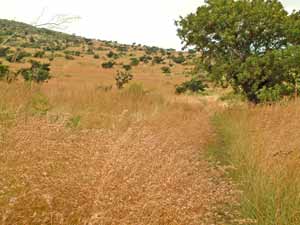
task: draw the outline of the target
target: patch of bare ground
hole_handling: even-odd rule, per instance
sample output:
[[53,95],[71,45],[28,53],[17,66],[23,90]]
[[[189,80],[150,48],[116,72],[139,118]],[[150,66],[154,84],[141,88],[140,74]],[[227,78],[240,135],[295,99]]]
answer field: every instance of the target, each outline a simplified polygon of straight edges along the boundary
[[213,131],[209,122],[209,113],[200,105],[172,104],[169,111],[149,120],[132,125],[127,131],[121,133],[107,130],[91,129],[74,131],[66,128],[64,123],[52,123],[44,118],[39,119],[35,118],[18,121],[17,125],[6,133],[6,143],[2,143],[0,155],[0,181],[1,185],[0,200],[0,224],[140,224],[226,224],[231,215],[225,210],[225,206],[234,204],[234,193],[230,184],[223,179],[223,171],[212,168],[203,158],[204,149],[213,136]]

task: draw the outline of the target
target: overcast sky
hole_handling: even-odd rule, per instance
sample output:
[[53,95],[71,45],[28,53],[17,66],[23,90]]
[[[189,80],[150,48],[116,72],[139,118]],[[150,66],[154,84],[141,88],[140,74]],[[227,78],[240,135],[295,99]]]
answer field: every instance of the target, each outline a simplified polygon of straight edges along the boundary
[[[103,40],[111,40],[129,44],[134,42],[144,44],[168,48],[180,48],[180,41],[176,35],[176,29],[174,22],[181,15],[183,16],[195,11],[204,1],[202,0],[0,0],[1,4],[0,11],[0,17],[3,18],[31,23],[44,11],[43,17],[40,22],[44,22],[48,20],[56,14],[63,14],[79,16],[82,18],[71,25],[64,31],[91,38],[95,38]],[[282,2],[289,11],[293,9],[300,9],[300,0],[282,0]]]

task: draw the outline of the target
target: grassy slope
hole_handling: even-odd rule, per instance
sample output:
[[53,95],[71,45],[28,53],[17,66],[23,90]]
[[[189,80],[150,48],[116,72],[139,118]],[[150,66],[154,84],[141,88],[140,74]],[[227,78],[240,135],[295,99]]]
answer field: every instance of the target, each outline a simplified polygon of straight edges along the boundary
[[[92,45],[85,42],[66,49],[81,51],[81,56],[75,56],[73,60],[65,60],[63,50],[56,50],[57,57],[51,62],[51,72],[54,78],[40,86],[29,86],[19,80],[11,84],[0,82],[0,188],[0,224],[224,224],[232,219],[230,212],[224,209],[224,205],[234,204],[233,193],[230,185],[222,178],[223,174],[219,169],[212,169],[202,156],[208,142],[213,136],[213,131],[209,121],[210,114],[218,109],[211,105],[205,106],[195,98],[187,103],[185,97],[174,96],[174,85],[186,79],[182,74],[190,66],[178,65],[173,66],[171,76],[165,76],[160,69],[161,65],[141,64],[132,70],[134,82],[121,91],[114,89],[106,91],[104,87],[114,85],[114,74],[122,67],[121,63],[128,63],[130,58],[145,55],[145,49],[130,48],[126,55],[116,60],[118,64],[114,69],[103,69],[100,64],[108,60],[107,53],[111,50],[117,51],[118,46],[112,46],[104,42],[94,41]],[[7,63],[13,71],[27,66],[28,57],[23,63]],[[28,41],[21,37],[10,43],[13,49]],[[93,51],[101,57],[97,59],[87,53],[85,49],[92,46]],[[26,51],[35,52],[41,49],[25,47]],[[33,34],[38,41],[46,36]],[[38,60],[48,62],[48,57]],[[64,38],[60,38],[60,44],[64,43]],[[153,56],[162,54],[157,52]]]

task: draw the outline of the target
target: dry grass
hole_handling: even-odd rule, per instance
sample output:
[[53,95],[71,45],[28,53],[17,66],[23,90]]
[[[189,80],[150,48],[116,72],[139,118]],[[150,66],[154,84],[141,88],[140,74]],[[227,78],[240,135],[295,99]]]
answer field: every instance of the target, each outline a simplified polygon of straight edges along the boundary
[[254,107],[250,106],[234,108],[217,117],[217,123],[220,133],[223,138],[222,146],[222,150],[214,153],[219,155],[219,159],[234,166],[234,170],[231,171],[231,175],[240,183],[243,194],[241,197],[241,211],[245,217],[253,219],[260,225],[295,225],[300,224],[300,179],[299,169],[300,163],[300,154],[299,150],[300,144],[299,122],[300,118],[299,101],[295,102],[285,102],[270,106],[260,106]]
[[222,224],[231,219],[230,209],[225,210],[224,206],[233,204],[233,191],[228,183],[223,180],[223,171],[212,169],[202,157],[206,145],[213,136],[213,132],[209,122],[209,117],[214,109],[196,103],[168,102],[158,94],[144,91],[140,85],[133,85],[120,92],[114,90],[107,92],[88,86],[81,86],[73,84],[51,82],[41,87],[35,86],[30,88],[18,83],[9,85],[1,84],[1,120],[0,187],[0,224],[140,224]]

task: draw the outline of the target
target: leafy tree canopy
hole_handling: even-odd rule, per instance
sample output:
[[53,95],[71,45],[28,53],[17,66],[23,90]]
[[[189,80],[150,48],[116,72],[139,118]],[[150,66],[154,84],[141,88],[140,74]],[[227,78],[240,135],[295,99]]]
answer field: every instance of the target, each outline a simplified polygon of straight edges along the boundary
[[[182,40],[186,47],[193,47],[201,53],[201,62],[204,68],[213,80],[220,84],[227,83],[231,84],[235,91],[244,94],[250,101],[257,102],[269,99],[263,98],[261,93],[270,90],[278,89],[279,98],[294,91],[297,87],[291,83],[291,75],[293,71],[297,70],[298,64],[289,62],[294,62],[294,55],[298,54],[299,48],[292,47],[300,44],[300,12],[293,11],[290,15],[278,0],[206,0],[204,5],[198,8],[196,12],[191,14],[184,18],[181,17],[176,23],[178,27],[178,35]],[[284,90],[289,83],[293,86],[290,91]],[[279,67],[285,63],[290,63],[288,66]]]

